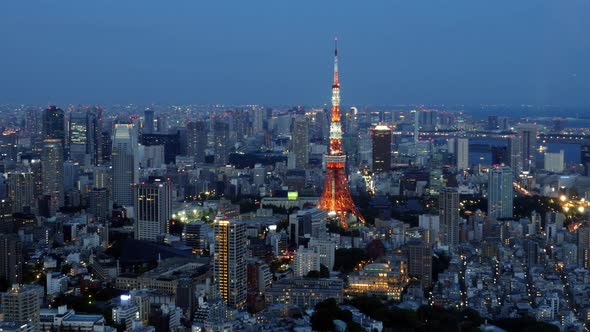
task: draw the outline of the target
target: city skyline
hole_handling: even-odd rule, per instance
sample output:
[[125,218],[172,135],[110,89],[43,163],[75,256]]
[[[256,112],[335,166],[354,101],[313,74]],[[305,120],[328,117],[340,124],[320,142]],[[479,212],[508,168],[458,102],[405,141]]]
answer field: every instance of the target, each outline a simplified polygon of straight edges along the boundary
[[353,3],[316,3],[280,4],[266,2],[255,5],[235,4],[200,4],[184,1],[165,7],[152,1],[142,2],[88,4],[66,1],[49,5],[42,2],[31,8],[20,3],[2,4],[0,42],[11,51],[4,54],[1,69],[0,87],[4,92],[0,102],[52,104],[172,103],[279,104],[330,104],[326,95],[329,42],[336,34],[341,40],[341,50],[344,55],[345,104],[375,105],[394,104],[486,104],[588,106],[590,98],[585,92],[590,88],[590,69],[586,60],[590,52],[590,43],[582,37],[589,27],[582,14],[590,9],[590,4],[581,0],[565,3],[526,0],[516,4],[503,1],[488,5],[459,1],[448,4],[373,2],[360,8]]

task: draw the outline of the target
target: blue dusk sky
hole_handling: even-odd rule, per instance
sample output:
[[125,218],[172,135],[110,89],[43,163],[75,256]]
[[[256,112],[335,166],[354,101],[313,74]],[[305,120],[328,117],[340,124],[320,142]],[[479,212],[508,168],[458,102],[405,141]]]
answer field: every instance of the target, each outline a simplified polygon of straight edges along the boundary
[[343,103],[360,105],[427,104],[485,104],[590,106],[590,0],[448,0],[300,1],[262,0],[242,1],[160,0],[1,0],[0,8],[0,103],[178,103],[197,103],[320,104],[329,102],[334,36],[338,35]]

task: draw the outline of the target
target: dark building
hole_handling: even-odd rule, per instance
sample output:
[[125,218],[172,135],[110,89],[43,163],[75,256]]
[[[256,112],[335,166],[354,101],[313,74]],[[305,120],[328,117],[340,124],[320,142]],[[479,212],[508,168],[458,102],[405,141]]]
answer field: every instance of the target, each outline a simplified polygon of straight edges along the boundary
[[51,106],[43,112],[42,120],[42,124],[43,132],[44,139],[58,139],[65,140],[65,132],[64,111],[59,108],[55,106]]
[[372,133],[372,166],[373,172],[377,173],[386,172],[390,170],[391,166],[391,150],[392,130],[388,127],[384,125],[378,125],[373,128]]
[[192,121],[187,123],[186,130],[186,139],[187,155],[193,157],[195,162],[200,163],[205,163],[205,150],[207,146],[207,124],[203,121]]
[[154,111],[149,109],[146,109],[144,113],[143,134],[153,134],[154,132]]
[[164,145],[164,157],[166,164],[175,163],[176,159],[176,156],[180,154],[179,134],[177,133],[175,134],[143,134],[141,138],[141,144],[145,146]]
[[22,266],[24,265],[22,249],[22,243],[17,235],[13,234],[0,234],[0,278],[1,278],[10,284],[22,283]]
[[504,146],[493,146],[491,147],[492,159],[492,164],[495,165],[509,165],[510,163],[510,157],[508,147]]
[[583,173],[587,176],[590,176],[590,145],[581,145],[581,163],[584,167],[585,173]]

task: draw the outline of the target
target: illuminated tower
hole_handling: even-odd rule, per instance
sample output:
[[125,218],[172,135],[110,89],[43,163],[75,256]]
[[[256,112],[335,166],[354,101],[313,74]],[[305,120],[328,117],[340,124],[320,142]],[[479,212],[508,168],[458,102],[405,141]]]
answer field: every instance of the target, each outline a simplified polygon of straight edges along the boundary
[[340,86],[338,78],[338,69],[337,46],[336,44],[334,63],[334,75],[332,89],[332,99],[331,118],[329,140],[330,141],[328,154],[324,156],[327,168],[323,192],[318,203],[318,207],[323,210],[327,210],[329,215],[336,216],[340,219],[342,227],[347,228],[347,218],[350,213],[354,215],[363,223],[364,219],[354,204],[350,194],[345,168],[346,156],[343,151],[342,144],[341,111],[340,113]]

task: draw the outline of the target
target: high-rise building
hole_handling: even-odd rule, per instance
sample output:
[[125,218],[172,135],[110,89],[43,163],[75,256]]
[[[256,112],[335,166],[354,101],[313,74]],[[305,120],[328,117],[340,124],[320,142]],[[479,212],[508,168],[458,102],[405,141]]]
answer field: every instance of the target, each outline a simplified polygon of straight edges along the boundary
[[577,255],[578,261],[578,267],[586,269],[590,268],[590,226],[584,226],[577,229],[578,236],[577,239],[578,251]]
[[205,163],[205,150],[207,146],[207,127],[205,121],[192,121],[187,124],[187,131],[186,135],[187,139],[187,155],[193,157],[195,162],[200,163]]
[[509,164],[515,175],[519,174],[523,169],[522,159],[521,152],[521,146],[520,141],[518,135],[510,136],[508,143]]
[[333,269],[335,261],[335,253],[336,247],[335,243],[331,240],[326,238],[319,238],[313,237],[309,239],[308,248],[315,250],[319,254],[320,264],[326,266],[330,271]]
[[142,133],[145,134],[152,134],[155,132],[154,127],[154,111],[150,109],[146,109],[144,112],[144,118],[143,129]]
[[585,176],[590,176],[590,145],[585,144],[581,146],[581,157],[580,159],[585,171]]
[[64,165],[64,157],[62,140],[58,139],[44,139],[43,148],[41,159],[43,194],[49,196],[50,200],[49,214],[53,216],[60,207],[64,206]]
[[457,169],[461,170],[465,170],[469,168],[469,139],[467,138],[459,138],[456,140],[457,146],[455,151],[456,153],[456,159]]
[[107,188],[93,188],[88,194],[88,212],[94,216],[94,220],[99,223],[106,222],[110,216],[111,210],[109,192]]
[[12,204],[12,212],[17,213],[21,212],[28,213],[34,212],[36,205],[35,185],[34,180],[34,174],[31,172],[9,172],[7,175],[7,181],[8,197]]
[[458,244],[459,240],[459,194],[456,188],[443,188],[439,195],[439,210],[440,222],[441,242],[446,245],[453,246]]
[[348,217],[352,215],[356,216],[359,221],[364,222],[364,219],[353,202],[348,184],[348,180],[345,167],[346,161],[346,156],[343,150],[340,105],[340,86],[338,72],[338,52],[336,47],[334,56],[334,68],[332,90],[332,98],[331,119],[329,133],[329,147],[328,154],[324,155],[324,161],[326,164],[326,175],[322,194],[318,202],[318,208],[329,212],[330,216],[339,218],[341,226],[345,228],[348,227]]
[[222,297],[230,307],[239,308],[245,304],[247,293],[247,272],[246,253],[247,247],[246,224],[217,217],[215,221],[214,270],[214,281],[218,290]]
[[65,128],[64,111],[59,108],[55,106],[51,106],[43,112],[42,121],[42,130],[44,139],[57,139],[61,140],[62,146],[65,142]]
[[125,206],[132,206],[134,199],[133,185],[138,181],[137,168],[138,159],[136,161],[137,141],[135,136],[135,132],[131,124],[116,124],[114,130],[114,135],[112,141],[112,154],[111,158],[113,167],[112,190],[113,201],[118,204]]
[[391,150],[392,130],[388,126],[382,125],[378,125],[373,128],[372,133],[372,166],[373,172],[377,173],[386,172],[391,169]]
[[320,271],[320,255],[318,251],[314,248],[306,248],[302,246],[299,246],[294,255],[294,259],[293,270],[294,275],[300,277],[305,277],[311,271]]
[[40,300],[43,295],[43,288],[29,285],[23,286],[16,284],[14,284],[8,291],[0,294],[0,301],[2,313],[4,314],[4,321],[10,322],[14,322],[21,325],[27,325],[20,331],[35,332],[40,332],[40,310],[41,302]]
[[309,120],[303,115],[298,115],[294,117],[292,125],[292,140],[291,142],[292,146],[292,150],[295,156],[295,168],[299,169],[303,169],[307,168],[308,163],[309,159]]
[[2,253],[0,256],[0,278],[2,278],[10,284],[17,284],[22,282],[22,266],[24,265],[22,247],[22,243],[19,237],[15,234],[0,234],[0,252]]
[[68,124],[68,137],[69,159],[86,166],[94,165],[98,165],[102,163],[102,110],[96,106],[92,108],[85,108],[76,110],[70,113]]
[[263,131],[264,127],[264,123],[266,116],[266,110],[260,107],[254,107],[253,110],[252,115],[253,113],[253,119],[252,123],[253,127],[253,131],[256,135],[256,133],[260,133]]
[[544,155],[544,168],[546,171],[555,172],[562,172],[564,169],[564,150],[559,150],[561,151],[556,153],[552,153],[546,152]]
[[214,122],[214,163],[217,165],[224,165],[228,164],[229,158],[230,145],[229,140],[229,124],[218,120]]
[[537,128],[536,124],[526,123],[527,124],[522,124],[517,127],[517,133],[518,141],[520,148],[520,157],[522,166],[524,171],[530,171],[535,169],[536,153],[536,142]]
[[405,244],[404,251],[408,261],[408,276],[413,277],[418,277],[423,287],[428,288],[432,283],[432,259],[433,251],[430,245],[419,239],[412,239]]
[[139,240],[157,241],[159,236],[167,232],[167,227],[172,215],[172,184],[168,181],[155,181],[152,183],[142,183],[135,186],[135,238]]
[[488,216],[491,218],[512,218],[513,214],[513,201],[514,197],[513,186],[513,174],[511,168],[507,166],[500,167],[494,167],[490,169],[488,185]]
[[182,238],[185,245],[192,248],[192,252],[198,254],[202,254],[206,248],[207,233],[209,229],[205,223],[201,221],[195,221],[188,223],[184,224],[184,228],[182,234]]

